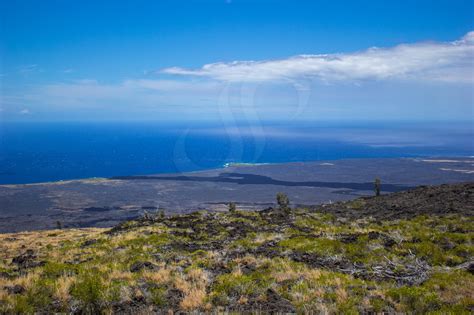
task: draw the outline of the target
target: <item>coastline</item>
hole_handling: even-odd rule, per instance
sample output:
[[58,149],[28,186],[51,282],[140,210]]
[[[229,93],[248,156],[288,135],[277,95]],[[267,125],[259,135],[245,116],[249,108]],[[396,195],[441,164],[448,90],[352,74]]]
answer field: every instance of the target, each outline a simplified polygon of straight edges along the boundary
[[198,210],[227,211],[228,203],[235,202],[238,208],[244,210],[260,210],[274,205],[276,192],[285,192],[293,205],[306,206],[332,202],[349,200],[362,196],[369,196],[373,194],[373,180],[377,177],[382,178],[382,193],[395,192],[421,185],[433,185],[474,181],[474,174],[454,171],[469,167],[469,172],[473,169],[474,161],[465,157],[447,158],[428,159],[424,158],[411,158],[346,159],[308,162],[297,162],[255,165],[235,165],[216,169],[174,174],[170,173],[138,176],[125,176],[110,178],[96,178],[43,183],[8,185],[0,185],[0,232],[11,232],[53,228],[58,220],[66,227],[108,227],[127,219],[135,218],[145,211],[165,210],[167,214],[187,213]]
[[[350,158],[315,160],[287,161],[288,162],[260,162],[256,163],[248,162],[228,162],[216,167],[206,168],[182,172],[152,172],[145,174],[132,174],[109,176],[86,177],[82,178],[63,179],[48,181],[11,184],[0,184],[0,187],[12,187],[24,185],[57,185],[70,183],[79,181],[83,182],[104,181],[112,180],[117,177],[150,176],[174,176],[184,174],[197,174],[240,167],[255,167],[273,165],[271,166],[298,164],[315,163],[319,163],[320,165],[333,166],[335,161],[355,161],[364,160],[368,161],[373,160],[383,160],[404,159],[432,163],[468,163],[474,165],[474,156],[463,156],[459,155],[451,156],[441,155],[443,156],[426,155],[428,156],[424,156],[386,157],[372,157]],[[474,173],[474,168],[471,170],[467,170],[469,174]],[[459,170],[445,169],[447,171],[457,171]],[[471,160],[462,160],[464,159],[473,159]]]

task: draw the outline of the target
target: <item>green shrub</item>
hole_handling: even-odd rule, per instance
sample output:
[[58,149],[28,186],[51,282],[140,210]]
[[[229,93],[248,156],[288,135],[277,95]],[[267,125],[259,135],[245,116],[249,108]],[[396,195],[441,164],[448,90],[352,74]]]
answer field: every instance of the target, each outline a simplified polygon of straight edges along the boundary
[[395,288],[388,290],[388,296],[397,303],[402,304],[404,313],[405,312],[424,313],[437,310],[440,306],[440,302],[437,295],[424,288],[420,287],[412,287],[402,286],[404,287]]
[[231,273],[233,274],[225,274],[220,276],[216,279],[211,296],[211,300],[217,305],[227,305],[231,299],[237,299],[241,296],[257,296],[263,294],[266,288],[266,282],[262,280],[260,274],[251,275],[237,274]]
[[304,252],[315,253],[324,256],[339,254],[343,253],[344,246],[341,241],[332,239],[324,238],[315,238],[317,239],[302,236],[295,237],[286,239],[279,242],[279,246],[291,249],[295,251]]
[[86,311],[92,312],[96,312],[100,310],[103,305],[103,297],[105,288],[102,282],[102,278],[99,273],[94,271],[90,272],[84,271],[86,272],[81,273],[77,281],[72,288],[71,295],[82,303]]
[[26,295],[28,299],[29,304],[33,305],[37,308],[43,308],[48,306],[52,301],[52,297],[55,284],[53,280],[49,279],[38,279],[27,292]]
[[167,289],[164,287],[158,286],[160,287],[154,287],[150,288],[150,292],[151,302],[155,305],[161,307],[166,306],[167,302],[167,298],[166,295]]
[[14,298],[14,300],[12,312],[14,314],[34,314],[35,310],[34,306],[30,304],[28,298],[25,296],[19,295]]
[[73,265],[55,262],[47,262],[44,266],[42,270],[43,276],[47,278],[57,278],[64,275],[71,275],[76,273],[77,271],[75,267]]

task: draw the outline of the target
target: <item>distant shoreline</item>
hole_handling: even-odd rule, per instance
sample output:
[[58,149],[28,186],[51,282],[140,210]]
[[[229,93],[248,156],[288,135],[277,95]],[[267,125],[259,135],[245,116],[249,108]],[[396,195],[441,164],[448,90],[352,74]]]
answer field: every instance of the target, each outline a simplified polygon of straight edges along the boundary
[[363,196],[373,196],[374,178],[382,179],[382,193],[401,191],[422,185],[435,185],[466,182],[474,182],[474,159],[464,157],[452,158],[413,158],[409,158],[393,158],[324,160],[309,162],[295,162],[259,165],[239,164],[222,168],[190,172],[127,176],[119,176],[111,178],[94,178],[43,183],[7,185],[0,185],[0,232],[53,228],[57,221],[61,221],[64,227],[107,227],[127,219],[135,218],[148,209],[165,209],[167,214],[187,213],[198,210],[227,211],[229,202],[234,202],[239,209],[252,210],[264,209],[275,205],[275,195],[280,191],[288,195],[292,205],[313,205],[350,200]]
[[[373,157],[349,158],[317,160],[299,161],[275,162],[263,162],[259,163],[245,162],[228,162],[221,165],[221,166],[190,171],[180,172],[153,172],[145,174],[132,174],[124,175],[106,176],[90,177],[67,179],[63,179],[40,182],[12,183],[0,184],[0,186],[14,186],[25,185],[62,184],[77,181],[102,181],[120,177],[149,176],[159,175],[163,176],[185,174],[192,174],[225,169],[236,167],[253,167],[273,165],[302,164],[300,163],[319,163],[322,165],[334,165],[334,161],[349,160],[378,160],[403,159],[416,160],[440,163],[451,162],[462,162],[458,159],[474,159],[474,156],[462,156],[458,155],[454,156],[420,156],[414,157],[410,156],[402,157]],[[474,161],[467,161],[467,163],[474,163]],[[474,169],[470,172],[474,173]]]

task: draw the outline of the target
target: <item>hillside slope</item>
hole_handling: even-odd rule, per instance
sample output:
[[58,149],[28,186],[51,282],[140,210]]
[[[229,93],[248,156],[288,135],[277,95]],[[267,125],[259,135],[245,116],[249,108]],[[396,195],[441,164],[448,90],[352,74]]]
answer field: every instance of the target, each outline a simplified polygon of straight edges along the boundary
[[370,216],[375,218],[386,219],[391,219],[410,218],[420,215],[440,215],[455,214],[469,216],[474,216],[474,183],[470,182],[469,183],[447,184],[436,186],[420,186],[414,189],[380,196],[376,198],[370,197],[364,197],[348,202],[340,202],[314,207],[314,211],[329,213],[338,216],[357,218]]
[[308,209],[268,209],[258,212],[242,211],[219,213],[201,211],[186,215],[163,217],[158,214],[149,214],[138,220],[125,222],[111,229],[76,229],[0,234],[0,313],[66,312],[79,313],[110,312],[128,314],[199,310],[204,311],[325,312],[334,313],[361,312],[423,312],[436,311],[468,314],[474,310],[474,257],[473,183],[426,187],[379,197],[365,198]]

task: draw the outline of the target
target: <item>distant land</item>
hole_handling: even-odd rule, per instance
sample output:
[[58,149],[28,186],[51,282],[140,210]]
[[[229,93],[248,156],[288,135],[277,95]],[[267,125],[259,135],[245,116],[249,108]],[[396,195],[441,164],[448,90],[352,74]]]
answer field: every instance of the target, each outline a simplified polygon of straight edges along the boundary
[[140,176],[123,176],[108,178],[97,178],[33,184],[0,185],[0,232],[14,232],[55,228],[58,221],[65,227],[110,227],[122,221],[138,217],[145,211],[152,212],[163,208],[167,214],[187,213],[198,210],[226,211],[229,202],[235,202],[238,209],[245,210],[263,209],[274,205],[276,192],[283,192],[288,195],[293,206],[308,206],[352,199],[373,194],[373,181],[378,176],[382,181],[382,192],[386,193],[406,190],[421,185],[433,185],[474,181],[474,157],[447,158],[392,158],[335,160],[278,164],[262,164],[258,165],[232,164],[220,169],[176,174],[163,174]]

